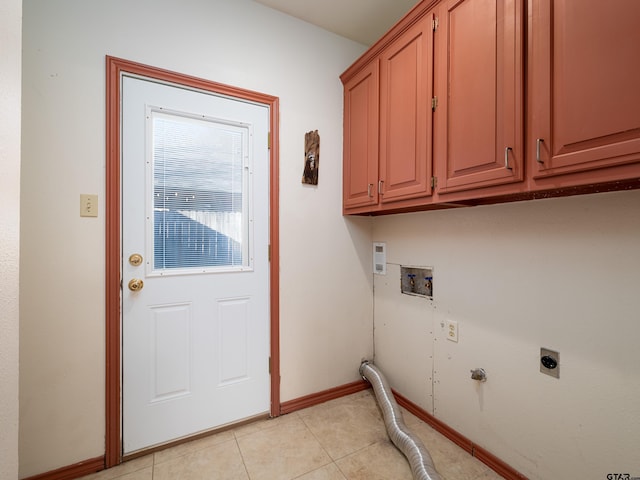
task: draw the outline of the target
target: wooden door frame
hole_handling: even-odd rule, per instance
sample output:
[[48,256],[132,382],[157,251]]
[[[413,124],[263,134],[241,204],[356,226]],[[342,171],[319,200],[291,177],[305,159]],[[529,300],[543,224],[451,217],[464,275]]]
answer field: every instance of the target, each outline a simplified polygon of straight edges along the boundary
[[106,307],[106,357],[105,414],[106,418],[105,441],[105,467],[109,468],[122,462],[121,395],[121,245],[121,174],[120,170],[121,152],[120,144],[121,86],[121,75],[128,73],[218,94],[254,102],[268,106],[270,110],[270,181],[269,185],[270,213],[269,225],[270,259],[270,366],[271,381],[270,416],[278,416],[280,412],[279,301],[279,131],[279,98],[272,96],[238,88],[106,55],[106,170],[105,213],[106,241],[105,249],[106,273],[105,283]]

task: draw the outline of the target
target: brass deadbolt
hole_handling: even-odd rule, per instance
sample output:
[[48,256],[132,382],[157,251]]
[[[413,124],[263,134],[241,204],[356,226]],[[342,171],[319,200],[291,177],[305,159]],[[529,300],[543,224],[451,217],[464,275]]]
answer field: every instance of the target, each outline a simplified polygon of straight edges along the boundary
[[133,266],[138,266],[142,263],[143,259],[143,257],[139,254],[135,253],[129,256],[129,263]]
[[136,292],[142,290],[144,286],[144,284],[143,280],[133,278],[135,279],[131,279],[128,283],[128,287],[131,291]]

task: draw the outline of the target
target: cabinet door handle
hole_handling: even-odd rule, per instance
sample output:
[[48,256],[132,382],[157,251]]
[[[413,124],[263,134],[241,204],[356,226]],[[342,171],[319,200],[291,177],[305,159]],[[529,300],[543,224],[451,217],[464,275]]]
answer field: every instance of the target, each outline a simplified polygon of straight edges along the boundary
[[368,197],[372,197],[373,196],[372,193],[373,184],[368,184]]
[[536,139],[536,159],[537,163],[542,164],[545,162],[541,159],[541,144],[545,141],[541,138]]
[[506,147],[505,150],[505,168],[511,170],[512,168],[509,164],[509,151],[513,150],[512,149],[511,147]]
[[378,185],[378,191],[380,195],[383,195],[383,185],[384,181],[383,180],[379,180]]

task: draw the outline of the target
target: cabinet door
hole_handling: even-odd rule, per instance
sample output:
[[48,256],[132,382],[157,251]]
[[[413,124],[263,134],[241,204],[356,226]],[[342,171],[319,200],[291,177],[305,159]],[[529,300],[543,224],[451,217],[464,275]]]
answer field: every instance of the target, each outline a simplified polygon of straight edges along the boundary
[[540,179],[566,173],[585,171],[626,164],[640,162],[640,0],[610,0],[604,2],[593,0],[530,0],[529,67],[529,131],[527,148],[534,177]]
[[439,24],[436,34],[436,92],[438,103],[435,114],[436,136],[435,160],[438,167],[438,193],[446,193],[517,182],[523,179],[523,62],[522,58],[523,18],[522,0],[448,0],[440,7]]
[[431,16],[427,15],[392,43],[381,55],[380,76],[381,100],[380,111],[380,191],[382,203],[431,195],[432,160],[431,155],[432,118],[430,104],[432,88],[433,46]]
[[352,208],[378,204],[378,145],[379,93],[378,62],[374,61],[344,84],[344,109],[343,196],[343,206],[345,210]]

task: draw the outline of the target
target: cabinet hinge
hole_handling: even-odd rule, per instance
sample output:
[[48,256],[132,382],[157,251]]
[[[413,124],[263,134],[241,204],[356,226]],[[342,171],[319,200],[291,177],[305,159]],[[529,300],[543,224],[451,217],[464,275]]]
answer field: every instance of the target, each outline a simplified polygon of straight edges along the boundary
[[433,176],[431,179],[431,186],[434,190],[436,188],[437,184],[437,177]]
[[437,29],[439,25],[439,22],[438,17],[434,17],[432,20],[432,30],[435,32]]
[[271,365],[271,357],[269,357],[268,360],[268,372],[270,375],[272,370]]
[[432,111],[435,111],[437,107],[438,103],[438,101],[437,97],[433,97],[431,103]]
[[271,132],[268,132],[268,144],[267,146],[270,151],[272,144],[272,137]]
[[268,248],[268,261],[271,262],[271,246],[269,243]]

